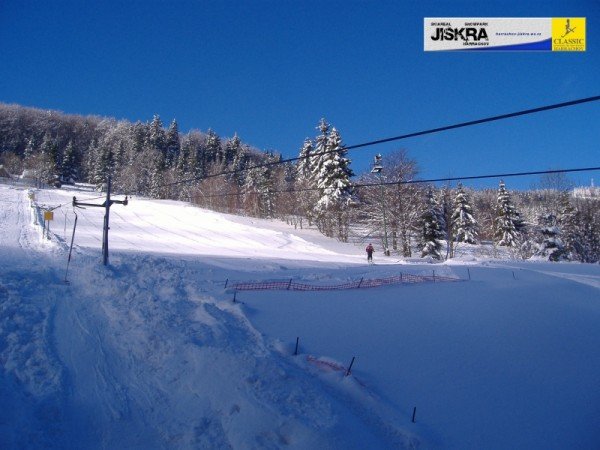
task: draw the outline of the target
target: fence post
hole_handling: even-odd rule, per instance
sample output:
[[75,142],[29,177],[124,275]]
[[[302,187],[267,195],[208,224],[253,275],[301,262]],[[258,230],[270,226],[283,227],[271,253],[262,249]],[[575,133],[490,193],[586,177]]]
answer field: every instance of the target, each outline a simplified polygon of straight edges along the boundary
[[435,270],[431,271],[433,272],[433,282],[435,282]]
[[413,410],[412,421],[412,423],[415,423],[416,409],[416,405]]
[[228,277],[225,282],[225,284],[224,288],[226,289],[228,284]]
[[471,280],[471,276],[469,268],[467,266],[468,278],[470,280]]
[[362,277],[357,287],[357,289],[360,288],[361,285],[363,281],[364,277]]
[[234,303],[236,302],[237,290],[235,290],[234,293],[233,301]]
[[287,288],[287,290],[290,290],[291,285],[293,280],[294,279],[290,278]]
[[297,337],[295,349],[294,355],[297,355],[298,354],[299,342],[299,337]]

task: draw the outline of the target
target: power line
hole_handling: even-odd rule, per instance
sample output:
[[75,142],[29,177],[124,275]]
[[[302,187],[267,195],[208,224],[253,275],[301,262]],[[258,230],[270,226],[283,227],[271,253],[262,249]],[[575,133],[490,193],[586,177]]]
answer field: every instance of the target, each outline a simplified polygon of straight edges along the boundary
[[[387,186],[411,184],[425,184],[429,183],[457,181],[498,178],[505,178],[548,174],[581,172],[600,171],[600,166],[594,167],[563,169],[537,171],[517,172],[513,172],[494,174],[476,175],[456,177],[393,181],[380,183],[364,183],[352,184],[352,188],[373,187],[384,185]],[[197,198],[211,198],[228,197],[244,195],[244,192],[238,192],[237,193],[203,194],[184,197],[190,200]],[[292,193],[318,191],[320,188],[303,188],[301,189],[282,189],[269,191],[272,193]]]
[[330,150],[314,153],[307,156],[290,158],[267,162],[245,168],[225,171],[200,177],[196,177],[165,184],[157,187],[167,187],[206,179],[224,175],[230,175],[259,168],[283,164],[335,152],[351,150],[425,135],[486,123],[542,112],[557,109],[568,107],[600,100],[600,96],[594,96],[585,98],[518,111],[460,123],[401,135],[367,142],[348,146],[344,146],[335,150]]

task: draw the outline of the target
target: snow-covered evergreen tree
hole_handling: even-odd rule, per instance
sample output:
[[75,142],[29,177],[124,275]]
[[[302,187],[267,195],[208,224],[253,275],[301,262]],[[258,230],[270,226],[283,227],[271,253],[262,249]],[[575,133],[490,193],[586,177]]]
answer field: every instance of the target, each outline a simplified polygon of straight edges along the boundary
[[114,154],[111,147],[106,145],[104,145],[95,147],[95,159],[91,182],[96,185],[96,189],[100,190],[105,188],[109,176],[113,176],[115,168],[115,161]]
[[77,179],[77,174],[75,156],[75,149],[72,141],[69,141],[63,155],[63,160],[62,164],[61,173],[62,182],[66,184],[74,184]]
[[242,145],[238,150],[235,155],[233,160],[231,166],[233,172],[232,177],[233,182],[235,183],[237,187],[241,187],[244,185],[246,177],[246,169],[248,165],[250,152],[248,146]]
[[592,198],[586,199],[579,204],[580,222],[579,227],[582,245],[581,260],[588,263],[600,262],[600,200]]
[[571,204],[568,193],[563,193],[561,196],[558,223],[562,232],[562,238],[565,248],[565,254],[567,259],[572,260],[581,260],[581,256],[583,251],[583,245],[581,235],[579,213],[575,207]]
[[162,121],[158,115],[154,115],[153,119],[149,126],[149,132],[147,136],[146,146],[148,150],[154,150],[160,152],[165,159],[166,155],[166,136]]
[[319,196],[315,206],[315,215],[318,219],[322,232],[328,236],[333,236],[337,234],[338,238],[343,241],[347,240],[347,211],[352,200],[352,185],[350,178],[353,174],[349,166],[350,162],[343,147],[340,133],[333,127],[326,142],[326,154],[319,159],[320,171],[314,175]]
[[494,240],[498,246],[517,247],[520,239],[520,233],[519,231],[522,226],[522,221],[519,214],[516,209],[511,200],[510,195],[506,189],[504,182],[501,180],[499,184],[495,213],[494,228]]
[[264,166],[249,170],[246,177],[244,189],[244,205],[246,211],[255,216],[265,218],[274,218],[274,182],[270,168]]
[[317,129],[322,133],[315,138],[315,147],[312,153],[311,161],[308,167],[310,168],[311,172],[310,179],[315,188],[318,183],[319,176],[322,172],[323,164],[327,155],[330,126],[323,117],[317,127]]
[[150,194],[152,197],[161,199],[166,198],[166,194],[168,191],[165,181],[165,156],[160,152],[154,150],[151,154],[152,159],[152,163],[150,177]]
[[307,186],[311,184],[310,181],[312,177],[312,165],[313,161],[311,157],[314,150],[312,141],[308,138],[306,138],[302,147],[299,154],[299,158],[297,162],[297,178],[300,183]]
[[23,156],[24,160],[24,167],[28,169],[32,168],[33,156],[34,158],[35,152],[35,140],[33,136],[32,136],[28,139],[27,143],[26,147],[25,147]]
[[456,194],[454,200],[454,207],[451,219],[451,224],[454,238],[456,242],[462,242],[472,244],[476,244],[477,242],[478,224],[473,215],[473,211],[470,202],[469,198],[462,185],[459,183],[457,187]]
[[236,132],[233,137],[227,140],[225,144],[224,159],[223,163],[224,167],[231,167],[237,155],[242,149],[242,144],[239,137]]
[[51,137],[49,133],[45,133],[40,150],[40,156],[38,159],[37,170],[42,181],[47,184],[54,184],[58,176],[59,159],[58,150],[58,145],[55,139]]
[[440,212],[443,237],[446,243],[446,251],[444,259],[454,258],[455,239],[454,241],[454,230],[452,226],[452,216],[454,209],[453,195],[450,188],[447,184],[441,190],[439,195],[438,204]]
[[303,214],[308,220],[312,224],[314,206],[317,200],[316,184],[314,178],[313,166],[317,157],[312,156],[315,150],[313,146],[313,142],[308,138],[306,138],[299,153],[299,158],[296,164],[296,189],[300,191],[298,198],[298,205],[300,214]]
[[221,164],[223,159],[223,154],[221,146],[221,141],[219,136],[210,128],[207,133],[206,142],[204,151],[205,155],[205,161],[210,165]]
[[548,259],[550,261],[559,261],[565,259],[566,255],[564,244],[560,236],[561,233],[556,216],[551,213],[542,215],[539,219],[539,231],[542,236],[542,241],[538,244],[534,256],[541,257]]
[[431,256],[436,259],[442,259],[441,248],[442,250],[442,240],[444,239],[443,224],[443,219],[441,211],[432,189],[427,192],[426,206],[421,219],[422,226],[421,245],[421,257]]
[[165,140],[166,155],[165,156],[165,166],[167,169],[175,167],[181,150],[181,145],[179,133],[178,125],[175,119],[173,119],[166,133]]

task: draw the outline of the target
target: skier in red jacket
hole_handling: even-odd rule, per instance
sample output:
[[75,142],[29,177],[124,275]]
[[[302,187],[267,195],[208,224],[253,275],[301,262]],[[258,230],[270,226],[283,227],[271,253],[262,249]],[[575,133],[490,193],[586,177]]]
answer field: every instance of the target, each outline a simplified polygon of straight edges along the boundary
[[373,263],[373,259],[372,254],[373,256],[374,248],[373,246],[370,242],[366,248],[367,258],[369,263]]

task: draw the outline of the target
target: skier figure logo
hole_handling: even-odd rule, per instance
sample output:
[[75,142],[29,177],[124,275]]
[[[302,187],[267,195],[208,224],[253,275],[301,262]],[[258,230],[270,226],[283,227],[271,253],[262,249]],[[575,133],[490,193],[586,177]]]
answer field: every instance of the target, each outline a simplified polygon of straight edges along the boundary
[[566,24],[565,26],[566,30],[565,34],[560,37],[563,38],[569,34],[575,31],[576,27],[572,28],[570,26],[570,19],[566,19]]

